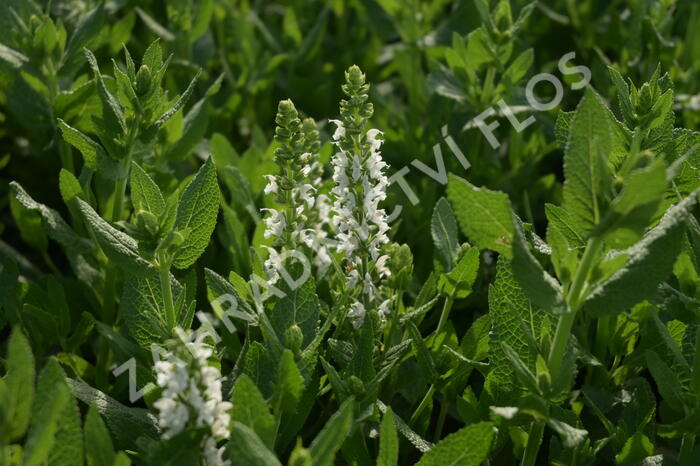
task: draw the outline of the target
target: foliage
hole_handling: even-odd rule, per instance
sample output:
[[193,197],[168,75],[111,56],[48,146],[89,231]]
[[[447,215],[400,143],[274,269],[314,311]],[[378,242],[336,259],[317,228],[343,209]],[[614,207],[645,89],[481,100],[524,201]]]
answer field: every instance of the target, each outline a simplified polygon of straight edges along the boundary
[[[322,465],[697,464],[700,412],[700,344],[699,101],[700,5],[681,0],[552,1],[492,0],[238,1],[134,2],[7,0],[0,2],[0,328],[0,464],[113,465],[143,464]],[[546,83],[535,86],[536,102],[530,98],[531,82],[546,72],[563,87],[558,104],[544,110],[541,105],[557,96]]]

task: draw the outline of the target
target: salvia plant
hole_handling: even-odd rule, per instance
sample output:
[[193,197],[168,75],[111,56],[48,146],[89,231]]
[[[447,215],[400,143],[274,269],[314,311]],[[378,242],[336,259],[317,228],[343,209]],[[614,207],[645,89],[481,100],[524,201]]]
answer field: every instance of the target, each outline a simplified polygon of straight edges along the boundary
[[315,2],[187,1],[136,2],[4,0],[0,10],[0,465],[283,465],[682,465],[700,464],[700,222],[700,154],[698,69],[700,6],[686,1],[520,0]]

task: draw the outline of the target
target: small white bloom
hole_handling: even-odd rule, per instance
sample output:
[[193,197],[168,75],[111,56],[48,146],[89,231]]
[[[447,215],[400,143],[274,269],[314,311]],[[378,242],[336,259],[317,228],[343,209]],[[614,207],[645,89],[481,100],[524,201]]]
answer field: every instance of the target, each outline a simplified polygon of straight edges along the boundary
[[266,195],[272,193],[277,193],[278,191],[277,177],[274,175],[265,175],[265,177],[268,181],[268,182],[264,189],[264,192]]
[[366,309],[364,308],[363,304],[358,301],[356,301],[351,304],[350,309],[350,313],[349,311],[348,316],[353,322],[353,326],[356,328],[360,328],[363,324],[366,313]]
[[265,208],[260,210],[269,212],[269,215],[263,220],[266,226],[266,230],[264,233],[264,238],[276,237],[280,237],[284,232],[286,225],[284,214],[274,209]]
[[334,120],[332,119],[328,121],[336,125],[336,129],[332,137],[333,137],[334,141],[338,141],[339,140],[345,136],[345,128],[342,121],[338,120]]

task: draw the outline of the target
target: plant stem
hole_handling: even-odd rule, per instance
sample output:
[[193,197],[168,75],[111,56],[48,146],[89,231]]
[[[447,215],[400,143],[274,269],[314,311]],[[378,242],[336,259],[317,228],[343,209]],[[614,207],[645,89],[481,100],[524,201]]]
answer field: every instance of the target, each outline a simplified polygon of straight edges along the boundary
[[587,278],[593,265],[593,261],[597,255],[602,245],[602,240],[597,237],[592,237],[588,242],[567,297],[568,307],[568,312],[562,314],[559,319],[555,333],[554,340],[550,351],[548,363],[551,377],[557,377],[562,361],[566,351],[566,347],[581,300],[581,293]]
[[414,412],[410,419],[409,424],[410,426],[414,426],[416,421],[418,420],[420,416],[427,406],[435,391],[435,385],[431,383],[431,385],[420,403],[418,407]]
[[159,273],[160,281],[166,314],[166,323],[170,331],[176,327],[176,321],[175,310],[171,286],[169,276],[170,263],[161,255],[159,258]]
[[533,421],[530,427],[530,431],[528,437],[528,439],[521,463],[521,466],[534,466],[537,459],[539,449],[543,436],[545,424],[541,421]]
[[442,438],[442,432],[447,413],[448,408],[448,404],[445,398],[446,398],[444,391],[443,392],[443,396],[441,400],[441,405],[438,418],[434,437],[434,441],[437,442]]
[[443,329],[448,319],[454,300],[453,296],[448,295],[444,303],[439,320],[435,333],[436,339],[437,337]]
[[685,433],[682,438],[678,464],[681,466],[686,466],[691,464],[690,462],[693,457],[692,454],[694,450],[695,434]]

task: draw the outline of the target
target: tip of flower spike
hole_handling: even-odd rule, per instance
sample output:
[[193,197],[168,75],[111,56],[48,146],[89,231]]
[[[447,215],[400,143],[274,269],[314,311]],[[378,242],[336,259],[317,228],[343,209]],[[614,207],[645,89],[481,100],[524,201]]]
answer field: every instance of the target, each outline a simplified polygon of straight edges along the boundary
[[276,123],[281,126],[286,126],[292,121],[298,118],[298,113],[296,109],[294,104],[291,99],[287,99],[279,102],[278,107],[276,118]]
[[359,88],[361,86],[365,83],[365,75],[357,65],[352,65],[345,73],[346,80],[349,85],[355,88]]

